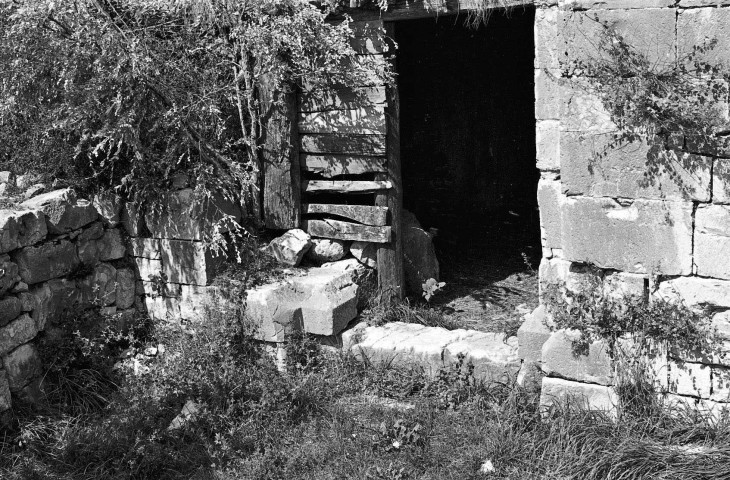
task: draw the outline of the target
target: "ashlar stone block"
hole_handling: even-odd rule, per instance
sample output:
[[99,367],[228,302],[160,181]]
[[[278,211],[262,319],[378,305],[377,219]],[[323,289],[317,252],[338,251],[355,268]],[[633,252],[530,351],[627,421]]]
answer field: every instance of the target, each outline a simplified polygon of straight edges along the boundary
[[558,330],[550,336],[542,348],[542,370],[548,375],[589,383],[604,385],[613,385],[613,369],[606,342],[597,341],[590,344],[586,353],[576,351],[574,343],[580,340],[580,332],[564,330]]
[[556,403],[567,402],[572,405],[577,406],[579,405],[585,408],[596,411],[601,411],[614,415],[619,404],[619,399],[613,387],[593,384],[589,384],[557,378],[545,377],[542,382],[542,386],[540,404],[542,408],[546,408]]
[[562,187],[560,180],[541,178],[538,183],[538,192],[537,192],[540,215],[540,220],[544,235],[543,247],[553,249],[557,249],[562,248],[562,205],[564,197],[561,191]]
[[659,286],[655,295],[659,298],[668,301],[683,301],[687,306],[694,307],[707,307],[721,309],[730,309],[730,281],[712,279],[695,277],[680,277],[678,278],[662,281]]
[[[730,56],[730,39],[727,34],[730,29],[730,8],[699,8],[697,9],[680,10],[677,19],[678,56],[680,61],[687,61],[687,54],[691,53],[696,46],[703,46],[707,41],[717,40],[715,47],[699,54],[699,59],[706,61],[714,65],[725,64]],[[715,5],[719,2],[713,2]]]
[[638,200],[620,203],[616,200],[607,198],[568,197],[563,208],[562,224],[563,242],[563,256],[570,261],[594,264],[599,267],[641,274],[649,273],[669,275],[689,275],[692,271],[692,203],[669,202],[653,200]]
[[710,277],[724,279],[730,279],[730,206],[718,205],[701,205],[697,210],[695,216],[695,245],[694,260],[698,275],[705,277]]

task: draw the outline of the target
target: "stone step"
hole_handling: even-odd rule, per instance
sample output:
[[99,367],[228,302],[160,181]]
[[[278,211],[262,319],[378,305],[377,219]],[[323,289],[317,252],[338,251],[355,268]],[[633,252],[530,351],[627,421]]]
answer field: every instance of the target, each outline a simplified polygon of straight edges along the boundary
[[290,277],[284,280],[247,291],[246,304],[246,315],[254,330],[252,333],[256,339],[269,342],[283,342],[288,334],[298,330],[313,334],[327,336],[339,334],[357,315],[359,299],[370,289],[375,281],[374,271],[360,264],[355,258],[326,264],[309,270],[303,275]]
[[465,362],[473,363],[475,377],[488,381],[505,381],[515,377],[520,370],[521,362],[518,355],[516,337],[505,338],[505,334],[483,332],[463,329],[449,330],[439,327],[429,327],[418,324],[395,322],[379,326],[370,326],[359,324],[341,334],[341,348],[345,351],[351,351],[357,358],[373,362],[393,362],[405,365],[421,365],[429,375],[436,375],[440,368],[457,362],[460,354],[464,354]]

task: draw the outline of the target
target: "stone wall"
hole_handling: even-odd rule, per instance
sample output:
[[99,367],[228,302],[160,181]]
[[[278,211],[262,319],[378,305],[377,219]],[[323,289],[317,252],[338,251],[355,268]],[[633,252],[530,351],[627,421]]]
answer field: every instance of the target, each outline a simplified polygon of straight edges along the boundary
[[[540,273],[541,285],[573,282],[590,270],[607,284],[626,293],[681,299],[690,306],[710,307],[720,331],[730,334],[730,200],[728,193],[730,150],[727,146],[704,147],[691,138],[673,137],[660,146],[637,142],[617,147],[608,145],[617,128],[599,100],[580,90],[581,72],[569,69],[571,62],[594,56],[599,25],[590,18],[607,21],[653,62],[674,62],[705,39],[718,38],[717,47],[705,54],[711,62],[730,62],[730,1],[694,0],[540,0],[535,19],[535,63],[537,139],[537,166],[541,173],[538,195],[541,214],[543,257]],[[566,332],[549,333],[543,307],[530,317],[520,332],[521,358],[540,364],[547,377],[542,381],[545,400],[570,393],[582,394],[594,405],[604,406],[614,404],[613,376],[601,345],[592,345],[588,356],[573,357]],[[718,359],[697,359],[668,354],[659,374],[667,390],[676,400],[698,403],[717,409],[730,403],[730,364]],[[722,102],[725,112],[727,122],[727,102]]]
[[109,199],[96,198],[93,202],[77,198],[71,189],[63,189],[33,197],[8,210],[0,210],[0,357],[2,361],[0,372],[0,412],[6,412],[11,406],[13,397],[33,401],[39,398],[41,366],[37,345],[39,338],[59,328],[58,321],[66,311],[71,314],[92,306],[100,307],[103,316],[123,318],[132,315],[143,306],[136,301],[135,268],[127,257],[127,247],[119,223],[120,203]]

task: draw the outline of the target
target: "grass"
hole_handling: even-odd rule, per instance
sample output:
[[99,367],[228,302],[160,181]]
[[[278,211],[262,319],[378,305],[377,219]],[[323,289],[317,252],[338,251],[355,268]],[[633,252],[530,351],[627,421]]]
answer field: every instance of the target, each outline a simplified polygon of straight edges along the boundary
[[[0,476],[4,479],[391,479],[607,479],[717,479],[730,478],[730,425],[690,409],[650,403],[649,408],[637,409],[635,400],[617,421],[570,404],[559,404],[541,412],[538,389],[501,384],[486,385],[475,380],[466,364],[446,369],[435,379],[427,378],[418,367],[361,363],[348,356],[322,353],[313,338],[293,338],[288,347],[288,374],[278,372],[262,349],[229,317],[216,314],[207,325],[169,326],[126,344],[114,335],[104,355],[127,352],[127,362],[112,372],[82,354],[62,350],[71,359],[60,372],[72,375],[75,365],[88,370],[100,365],[91,383],[69,382],[56,384],[56,398],[74,398],[85,408],[57,405],[16,410],[14,429],[5,432],[0,448]],[[198,403],[198,412],[178,430],[167,429],[188,399]],[[103,377],[118,386],[111,394],[105,384],[104,396],[96,396],[93,387]],[[165,345],[164,354],[146,358],[141,354],[148,345]],[[133,375],[132,358],[150,368],[146,375]],[[480,474],[480,468],[489,459],[495,470]],[[75,390],[61,395],[57,389]]]

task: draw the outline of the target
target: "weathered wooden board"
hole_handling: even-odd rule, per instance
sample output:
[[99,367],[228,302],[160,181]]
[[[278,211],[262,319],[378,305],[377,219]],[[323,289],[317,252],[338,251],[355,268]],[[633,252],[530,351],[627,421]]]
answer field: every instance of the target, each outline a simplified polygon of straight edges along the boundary
[[304,204],[302,208],[305,215],[310,214],[323,214],[334,215],[346,218],[362,224],[376,226],[385,226],[387,222],[388,207],[383,207],[356,205],[309,204]]
[[302,152],[314,154],[351,154],[360,155],[381,156],[386,154],[386,145],[385,136],[377,135],[357,135],[335,134],[300,135],[300,148]]
[[299,153],[296,146],[298,142],[296,95],[288,94],[280,101],[273,99],[272,82],[262,82],[261,91],[262,105],[265,111],[262,133],[262,166],[264,179],[263,186],[263,213],[265,227],[275,229],[290,229],[299,227],[301,216],[301,205]]
[[370,173],[386,172],[386,157],[364,156],[330,155],[300,155],[300,163],[302,170],[319,174],[329,178],[341,175],[352,175]]
[[348,88],[338,88],[334,90],[319,92],[303,92],[300,101],[300,112],[316,112],[332,110],[348,110],[378,106],[383,106],[386,101],[385,86],[373,86],[374,87]]
[[390,241],[391,235],[391,226],[370,226],[335,220],[326,219],[328,220],[304,220],[305,231],[312,236],[342,240],[346,240],[363,241],[377,243],[386,243]]
[[308,134],[329,133],[364,134],[386,134],[384,107],[374,106],[373,107],[361,108],[350,110],[340,110],[320,112],[306,113],[300,115],[299,124],[299,132]]
[[360,181],[338,180],[306,180],[302,182],[302,190],[308,193],[319,193],[323,192],[330,193],[371,193],[390,189],[392,185],[390,181]]
[[[400,107],[397,86],[388,87],[387,122],[387,164],[388,172],[376,176],[376,180],[387,181],[392,184],[392,188],[376,195],[375,206],[388,207],[390,214],[390,225],[392,229],[391,242],[379,246],[377,255],[378,269],[378,285],[384,298],[403,298],[405,293],[405,281],[403,243],[401,223],[403,192],[401,174],[400,141]],[[385,24],[386,33],[391,36],[395,36],[396,23],[390,22]]]

